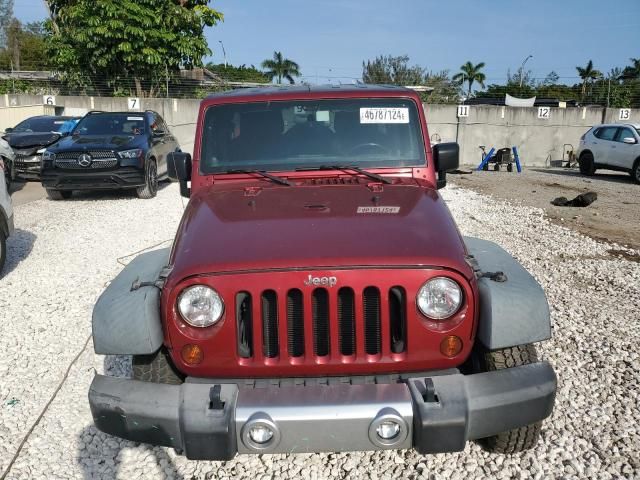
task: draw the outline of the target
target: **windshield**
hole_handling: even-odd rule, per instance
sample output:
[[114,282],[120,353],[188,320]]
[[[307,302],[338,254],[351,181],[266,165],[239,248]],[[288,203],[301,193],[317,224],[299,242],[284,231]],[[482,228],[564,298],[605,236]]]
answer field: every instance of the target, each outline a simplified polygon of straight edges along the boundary
[[201,173],[213,173],[239,169],[252,169],[282,171],[338,164],[373,168],[378,167],[421,166],[425,164],[424,148],[416,103],[410,100],[394,98],[390,99],[351,99],[271,102],[221,105],[210,107],[205,114],[201,155]]
[[78,124],[73,132],[74,135],[140,135],[144,132],[145,124],[143,115],[129,114],[104,114],[93,114],[85,116]]
[[16,133],[30,133],[35,132],[42,133],[57,132],[64,133],[70,131],[75,123],[73,119],[66,118],[46,117],[38,117],[25,120],[19,123],[12,131]]

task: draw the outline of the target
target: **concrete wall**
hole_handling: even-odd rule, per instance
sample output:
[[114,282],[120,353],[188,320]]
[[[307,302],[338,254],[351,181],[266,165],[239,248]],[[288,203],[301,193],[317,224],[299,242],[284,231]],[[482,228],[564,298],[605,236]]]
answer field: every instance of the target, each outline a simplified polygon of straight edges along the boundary
[[[561,160],[564,152],[572,147],[577,150],[580,136],[595,124],[618,121],[619,109],[589,108],[551,108],[549,119],[538,119],[538,108],[482,106],[469,106],[469,117],[458,118],[456,105],[424,105],[431,141],[457,141],[461,147],[461,162],[467,165],[479,165],[481,158],[480,145],[486,145],[487,152],[493,145],[498,148],[516,146],[519,151],[522,164],[526,166],[546,166]],[[199,104],[200,100],[170,99],[141,99],[141,110],[151,109],[160,113],[178,139],[184,151],[192,151]],[[88,110],[128,111],[127,98],[72,96],[56,96],[55,113],[70,115],[84,115]],[[39,95],[0,95],[0,113],[4,111],[1,107],[41,104],[44,99]],[[4,122],[5,114],[1,114],[0,127],[12,126],[20,120],[34,114],[28,114],[28,110],[24,110],[24,117],[11,123],[10,119]],[[640,123],[640,110],[632,110],[630,122]]]
[[49,114],[54,114],[54,107],[46,105],[26,105],[22,106],[8,107],[0,106],[0,132],[4,131],[4,129],[15,126],[16,124],[25,119],[33,116]]
[[[140,110],[155,110],[162,116],[172,132],[177,138],[183,151],[192,152],[195,134],[195,128],[200,100],[170,99],[141,99]],[[56,107],[47,106],[51,114],[66,115],[83,115],[92,110],[115,111],[128,111],[127,98],[111,97],[63,96],[56,96]],[[2,107],[8,105],[15,109],[22,105],[29,105],[35,103],[42,103],[44,98],[40,95],[2,95],[0,99],[0,116],[4,110]],[[41,110],[39,113],[26,114],[21,118],[17,118],[9,124],[2,127],[13,126],[21,120],[30,116],[43,114]]]

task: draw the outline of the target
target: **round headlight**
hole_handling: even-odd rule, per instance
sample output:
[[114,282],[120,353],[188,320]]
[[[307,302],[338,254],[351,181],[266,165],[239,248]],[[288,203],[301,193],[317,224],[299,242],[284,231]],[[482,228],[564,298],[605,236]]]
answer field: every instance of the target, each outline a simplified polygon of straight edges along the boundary
[[462,292],[460,286],[454,281],[445,277],[436,277],[426,282],[419,290],[417,296],[417,304],[420,310],[426,317],[437,320],[442,320],[450,317],[457,312],[462,303]]
[[213,289],[203,285],[196,285],[185,288],[180,294],[178,298],[178,309],[183,319],[189,324],[195,327],[207,327],[212,325],[219,321],[224,310],[224,304],[219,294]]

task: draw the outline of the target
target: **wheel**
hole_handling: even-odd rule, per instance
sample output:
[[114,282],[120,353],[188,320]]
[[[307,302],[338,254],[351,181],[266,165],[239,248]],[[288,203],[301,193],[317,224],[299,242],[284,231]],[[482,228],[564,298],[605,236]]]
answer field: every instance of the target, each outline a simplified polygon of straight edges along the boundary
[[[518,452],[533,448],[537,443],[539,439],[542,422],[541,421],[523,427],[505,432],[489,437],[480,440],[479,442],[488,452],[509,454]],[[538,361],[537,353],[534,345],[529,344],[491,351],[487,351],[480,355],[479,364],[481,371],[493,371],[534,363]]]
[[4,232],[0,228],[0,277],[2,276],[2,272],[6,259],[6,237]]
[[580,157],[579,162],[579,166],[580,172],[584,175],[590,176],[594,175],[596,170],[595,165],[593,154],[589,152],[584,152]]
[[630,173],[634,182],[640,184],[640,158],[635,161],[635,162]]
[[133,372],[133,378],[137,380],[155,383],[171,384],[175,385],[183,383],[184,377],[178,372],[165,348],[161,348],[158,352],[148,355],[134,355],[132,360]]
[[70,190],[58,190],[46,189],[47,195],[50,200],[58,201],[71,198],[73,192]]
[[494,171],[499,171],[500,169],[500,164],[498,163],[497,162],[494,166]]
[[142,186],[137,188],[136,191],[138,198],[145,199],[150,199],[155,197],[157,193],[158,187],[158,183],[157,166],[155,160],[152,159],[147,163],[147,167],[145,173],[145,184]]
[[507,170],[508,172],[512,172],[513,170],[513,164],[509,163],[508,165],[507,163]]

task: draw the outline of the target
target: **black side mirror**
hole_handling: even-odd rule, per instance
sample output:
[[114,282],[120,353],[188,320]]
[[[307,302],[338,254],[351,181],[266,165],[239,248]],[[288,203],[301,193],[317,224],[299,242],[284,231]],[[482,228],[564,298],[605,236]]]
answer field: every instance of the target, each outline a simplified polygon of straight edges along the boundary
[[446,186],[446,172],[457,169],[459,166],[459,145],[454,142],[449,142],[447,143],[441,143],[433,146],[433,158],[435,169],[438,175],[437,182],[437,188],[440,189]]
[[11,133],[14,129],[11,127],[7,127],[9,128],[5,128],[4,132],[7,133]]
[[190,188],[188,187],[188,183],[191,179],[192,167],[192,161],[190,153],[180,152],[172,152],[167,155],[167,174],[170,179],[174,181],[178,181],[180,184],[180,192],[183,197],[190,197]]

